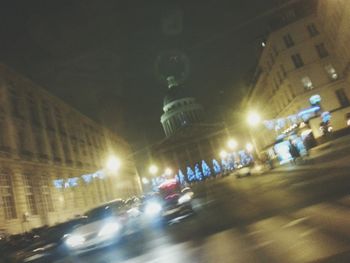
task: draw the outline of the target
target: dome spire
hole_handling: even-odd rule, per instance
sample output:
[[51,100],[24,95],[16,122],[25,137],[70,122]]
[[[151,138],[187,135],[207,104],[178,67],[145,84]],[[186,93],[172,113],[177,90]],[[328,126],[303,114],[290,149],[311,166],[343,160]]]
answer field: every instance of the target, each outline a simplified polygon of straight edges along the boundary
[[174,76],[168,76],[166,79],[168,83],[168,87],[170,90],[173,86],[174,87],[178,86],[178,84]]

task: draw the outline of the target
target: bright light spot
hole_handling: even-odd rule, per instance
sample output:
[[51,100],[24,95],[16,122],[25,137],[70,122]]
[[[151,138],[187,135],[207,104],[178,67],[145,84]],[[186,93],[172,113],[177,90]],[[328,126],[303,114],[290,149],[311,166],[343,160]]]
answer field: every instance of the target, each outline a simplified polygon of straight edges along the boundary
[[232,139],[230,139],[227,144],[230,149],[235,149],[236,148],[238,144],[236,140]]
[[161,204],[160,204],[156,202],[151,202],[147,204],[145,208],[145,214],[148,216],[153,216],[159,214],[161,212],[162,208]]
[[104,226],[103,226],[101,230],[99,231],[98,236],[105,237],[110,237],[115,235],[121,228],[120,224],[117,222],[111,222],[113,223],[108,223]]
[[142,183],[144,184],[148,184],[149,182],[149,180],[147,178],[143,177],[142,178]]
[[85,238],[79,235],[73,235],[69,237],[68,237],[66,241],[66,244],[71,247],[76,247],[81,245],[85,242]]
[[347,126],[350,126],[350,119],[348,119],[347,122]]
[[173,171],[169,168],[166,168],[165,170],[165,174],[168,176],[172,175]]
[[149,168],[149,172],[153,175],[157,174],[158,170],[159,170],[157,166],[155,165],[151,165]]
[[261,43],[262,47],[265,47],[267,45],[265,44],[267,43],[263,42]]
[[114,156],[110,156],[107,161],[106,166],[107,169],[114,172],[118,171],[121,165],[121,164],[120,160],[116,157]]
[[188,194],[186,194],[182,196],[178,199],[178,204],[183,204],[188,202],[192,199],[191,195],[187,193]]
[[227,157],[227,155],[228,155],[226,151],[222,150],[220,153],[220,157],[223,159]]
[[252,152],[253,150],[253,145],[251,143],[247,143],[246,145],[246,149],[248,152]]
[[248,122],[251,126],[255,126],[260,123],[261,119],[259,115],[257,113],[253,112],[252,112],[248,114]]

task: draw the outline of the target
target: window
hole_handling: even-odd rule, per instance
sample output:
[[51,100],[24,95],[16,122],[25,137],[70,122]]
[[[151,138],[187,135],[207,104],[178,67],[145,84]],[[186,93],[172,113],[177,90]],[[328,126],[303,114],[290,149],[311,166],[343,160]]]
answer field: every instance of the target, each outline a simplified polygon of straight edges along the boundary
[[295,68],[299,68],[303,66],[304,64],[304,63],[299,53],[292,55],[291,57],[294,64]]
[[9,92],[10,99],[12,106],[12,111],[13,115],[20,118],[23,117],[22,112],[22,107],[21,109],[22,104],[21,97],[20,99],[20,94],[16,91],[14,89],[10,89]]
[[328,65],[326,65],[325,68],[326,71],[331,80],[335,80],[338,79],[338,74],[336,72],[335,68],[330,64]]
[[313,89],[313,85],[311,80],[308,76],[304,76],[306,77],[303,77],[301,81],[305,89],[305,90],[309,90]]
[[32,174],[28,173],[27,173],[23,175],[23,178],[25,190],[26,200],[28,211],[31,215],[37,215],[38,213],[37,205],[35,199],[34,192],[35,194],[34,185],[34,178],[32,178]]
[[61,112],[59,108],[56,107],[54,108],[55,116],[58,128],[61,133],[66,134],[66,130],[64,124],[64,120]]
[[294,46],[294,42],[290,34],[286,34],[288,35],[283,36],[283,39],[287,48],[289,48],[293,46]]
[[53,121],[51,116],[51,112],[49,104],[47,102],[43,102],[43,111],[46,124],[46,126],[47,128],[52,130],[53,128]]
[[341,106],[342,107],[346,107],[350,105],[350,103],[346,93],[345,94],[345,90],[342,88],[337,90],[336,91],[336,95]]
[[324,44],[325,43],[322,43],[318,44],[315,46],[318,54],[320,58],[323,58],[328,56],[329,54]]
[[12,183],[9,171],[5,170],[1,170],[0,173],[0,193],[2,201],[2,206],[4,210],[5,218],[8,220],[17,218],[17,216],[14,199],[12,185]]
[[45,211],[49,212],[53,212],[54,210],[51,194],[49,179],[47,174],[43,174],[41,177],[41,193],[43,206]]
[[314,23],[310,23],[312,24],[307,25],[307,29],[311,37],[317,36],[319,33],[319,32]]

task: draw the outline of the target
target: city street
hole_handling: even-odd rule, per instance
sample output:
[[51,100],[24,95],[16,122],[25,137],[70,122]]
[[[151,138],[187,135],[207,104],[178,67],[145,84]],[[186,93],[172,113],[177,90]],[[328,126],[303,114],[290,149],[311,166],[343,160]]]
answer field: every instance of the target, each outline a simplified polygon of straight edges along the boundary
[[[310,164],[302,166],[288,166],[276,169],[272,172],[239,179],[233,176],[209,181],[194,187],[197,195],[196,204],[197,214],[185,221],[162,230],[146,230],[142,239],[132,240],[127,244],[113,247],[84,255],[78,258],[67,258],[57,262],[94,262],[98,263],[119,262],[276,262],[349,262],[350,256],[350,179],[347,161],[347,155],[341,150],[321,156],[322,163],[316,159]],[[323,161],[328,158],[330,162]]]

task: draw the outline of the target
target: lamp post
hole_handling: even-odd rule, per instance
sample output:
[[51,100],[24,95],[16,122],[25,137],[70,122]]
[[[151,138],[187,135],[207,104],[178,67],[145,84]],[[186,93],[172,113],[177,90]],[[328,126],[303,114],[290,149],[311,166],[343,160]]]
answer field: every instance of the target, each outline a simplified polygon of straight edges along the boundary
[[[253,145],[250,145],[249,147],[252,151],[253,149],[251,148],[254,148],[256,156],[259,158],[260,158],[260,156],[259,152],[255,138],[252,134],[251,129],[253,127],[257,127],[261,122],[261,118],[259,114],[253,111],[252,111],[248,113],[247,122],[248,123],[250,127],[248,129],[250,138],[251,138]],[[248,145],[246,145],[247,151],[248,149]]]
[[119,170],[121,166],[121,162],[119,158],[113,155],[111,155],[107,160],[106,165],[106,169],[111,172],[114,173],[115,173]]

